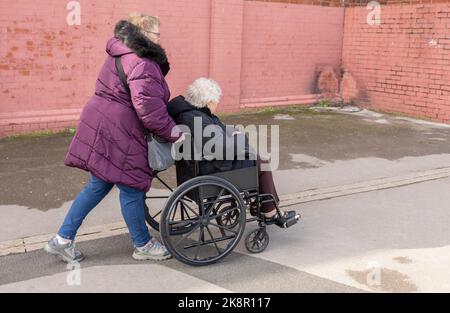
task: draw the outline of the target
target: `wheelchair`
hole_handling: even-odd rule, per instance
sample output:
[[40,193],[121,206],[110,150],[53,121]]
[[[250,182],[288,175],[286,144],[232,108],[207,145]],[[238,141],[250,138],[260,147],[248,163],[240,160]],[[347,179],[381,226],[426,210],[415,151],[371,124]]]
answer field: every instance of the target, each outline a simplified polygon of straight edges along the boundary
[[[161,234],[161,239],[170,253],[178,260],[186,264],[196,266],[208,265],[216,262],[227,256],[236,246],[240,241],[244,233],[246,222],[258,222],[258,228],[247,234],[245,238],[245,247],[251,253],[259,253],[265,250],[269,243],[269,236],[265,228],[275,222],[267,221],[261,211],[261,205],[265,203],[273,203],[281,217],[277,202],[272,194],[260,194],[258,186],[258,171],[255,160],[253,166],[229,171],[204,175],[200,175],[200,161],[188,161],[182,160],[176,162],[177,188],[173,189],[157,175],[161,172],[154,172],[154,177],[172,193],[168,196],[144,196],[145,210],[147,223]],[[294,214],[286,218],[282,217],[282,225],[277,225],[286,228],[296,224],[301,216]],[[162,209],[152,209],[153,199],[167,199]]]

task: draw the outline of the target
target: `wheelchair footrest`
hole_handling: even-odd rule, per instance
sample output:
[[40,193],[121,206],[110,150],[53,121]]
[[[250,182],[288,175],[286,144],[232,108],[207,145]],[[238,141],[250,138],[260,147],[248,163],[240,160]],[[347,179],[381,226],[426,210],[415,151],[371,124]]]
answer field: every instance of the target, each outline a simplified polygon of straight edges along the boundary
[[265,218],[264,222],[265,222],[266,225],[270,225],[274,224],[281,228],[286,228],[290,227],[298,222],[301,216],[294,211],[287,211],[289,212],[285,212],[284,216],[281,216],[277,215],[276,217],[272,218]]
[[290,227],[294,225],[299,221],[300,217],[299,213],[294,216],[291,216],[285,219],[283,226],[285,228],[286,228]]

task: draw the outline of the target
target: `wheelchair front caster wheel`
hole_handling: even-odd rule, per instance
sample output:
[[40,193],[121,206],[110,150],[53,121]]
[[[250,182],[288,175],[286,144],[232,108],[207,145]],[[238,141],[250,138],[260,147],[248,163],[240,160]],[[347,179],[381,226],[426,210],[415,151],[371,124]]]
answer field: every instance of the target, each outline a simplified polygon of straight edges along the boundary
[[259,253],[263,251],[267,248],[269,241],[269,236],[265,229],[264,228],[260,228],[251,232],[246,236],[245,243],[247,250],[251,253]]

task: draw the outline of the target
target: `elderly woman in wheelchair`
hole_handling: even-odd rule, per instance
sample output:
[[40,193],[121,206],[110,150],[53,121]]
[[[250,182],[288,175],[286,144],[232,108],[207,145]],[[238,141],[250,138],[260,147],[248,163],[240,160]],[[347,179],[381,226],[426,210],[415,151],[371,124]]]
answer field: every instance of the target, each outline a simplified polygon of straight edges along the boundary
[[[162,210],[153,216],[147,212],[147,220],[151,226],[160,230],[162,238],[167,248],[175,258],[189,265],[204,265],[214,263],[229,254],[238,243],[243,234],[246,222],[257,221],[259,227],[246,236],[245,244],[248,251],[255,253],[263,252],[270,241],[265,226],[273,224],[285,228],[295,225],[300,217],[295,211],[281,212],[278,206],[279,202],[271,171],[262,170],[262,165],[268,163],[253,152],[245,135],[227,128],[214,113],[221,98],[221,88],[214,80],[199,77],[187,90],[184,96],[179,96],[170,101],[167,108],[170,115],[178,125],[185,127],[189,136],[189,151],[183,154],[183,159],[176,162],[177,189],[173,190],[156,175],[157,179],[172,191]],[[208,126],[213,129],[214,135],[211,139],[203,135]],[[205,146],[214,147],[209,155]],[[216,158],[219,152],[223,152],[223,157]],[[158,224],[155,218],[158,214],[160,219]],[[252,217],[247,218],[247,209]],[[195,154],[200,150],[200,158]]]

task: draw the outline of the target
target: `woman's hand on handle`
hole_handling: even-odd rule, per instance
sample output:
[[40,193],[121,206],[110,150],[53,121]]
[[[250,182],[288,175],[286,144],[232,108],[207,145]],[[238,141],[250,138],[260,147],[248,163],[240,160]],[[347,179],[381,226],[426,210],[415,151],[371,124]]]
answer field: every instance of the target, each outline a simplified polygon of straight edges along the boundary
[[185,133],[182,133],[178,140],[174,142],[176,144],[184,142],[186,140],[186,136]]

